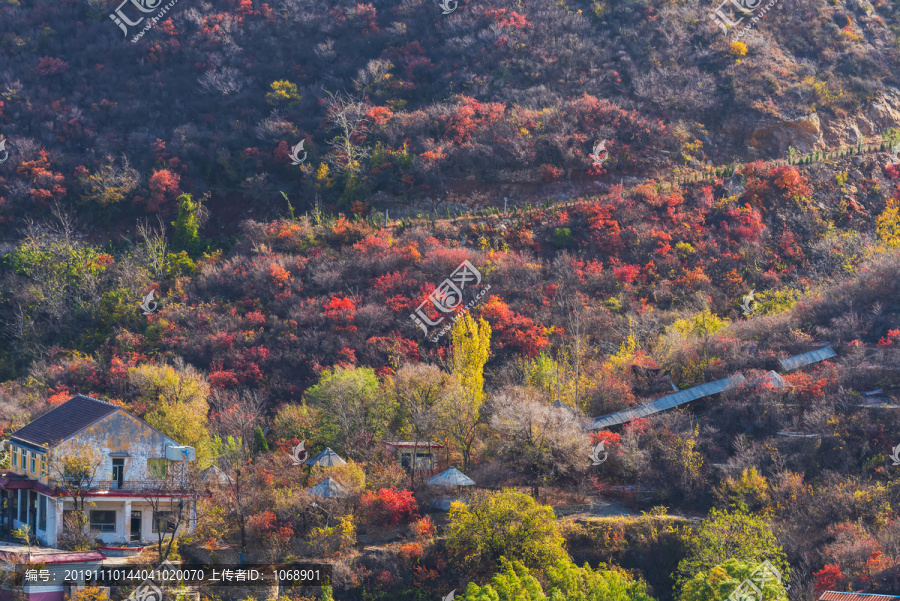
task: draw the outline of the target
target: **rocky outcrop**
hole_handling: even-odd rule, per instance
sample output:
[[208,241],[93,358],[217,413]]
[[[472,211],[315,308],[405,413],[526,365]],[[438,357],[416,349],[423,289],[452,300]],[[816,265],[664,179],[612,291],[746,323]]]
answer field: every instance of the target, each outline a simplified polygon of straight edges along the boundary
[[753,131],[748,140],[747,144],[758,151],[763,156],[783,157],[791,146],[801,154],[806,154],[822,147],[823,134],[821,124],[817,113],[812,114],[790,121],[784,121],[759,127]]
[[821,119],[816,112],[793,120],[769,122],[754,129],[748,138],[747,145],[764,157],[783,157],[787,152],[789,147],[793,147],[801,155],[817,151],[823,151],[849,147],[872,142],[891,127],[900,128],[900,90],[892,87],[879,94],[853,114],[839,118]]
[[835,119],[824,124],[824,140],[828,147],[849,146],[855,145],[880,135],[890,128],[900,128],[900,91],[895,88],[890,88],[859,109],[855,114],[839,119]]

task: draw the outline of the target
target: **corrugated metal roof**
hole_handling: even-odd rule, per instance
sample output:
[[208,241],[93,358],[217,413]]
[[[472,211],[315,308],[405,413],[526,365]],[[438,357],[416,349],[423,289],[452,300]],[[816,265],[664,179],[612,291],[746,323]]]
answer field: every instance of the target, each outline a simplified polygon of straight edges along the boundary
[[781,366],[786,371],[790,371],[806,365],[824,360],[836,356],[835,352],[830,345],[813,351],[778,360]]
[[12,439],[24,441],[40,446],[46,445],[53,446],[110,414],[119,411],[119,407],[94,398],[79,394],[10,435]]
[[593,423],[592,429],[600,429],[628,422],[640,418],[645,417],[676,406],[738,386],[746,381],[743,375],[738,373],[729,377],[708,383],[662,397],[640,407],[625,410],[605,416],[596,418]]
[[819,598],[820,601],[890,601],[900,599],[900,596],[887,595],[883,594],[859,593],[831,591],[824,591]]

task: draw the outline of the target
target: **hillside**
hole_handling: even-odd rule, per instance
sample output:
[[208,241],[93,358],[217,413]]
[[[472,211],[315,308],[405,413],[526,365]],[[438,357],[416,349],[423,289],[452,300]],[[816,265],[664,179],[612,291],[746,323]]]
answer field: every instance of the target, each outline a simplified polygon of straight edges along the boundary
[[[284,191],[298,211],[310,210],[318,201],[323,210],[348,214],[393,208],[396,216],[497,201],[510,194],[518,202],[596,192],[592,181],[612,183],[625,176],[659,179],[676,167],[742,162],[849,146],[874,140],[900,124],[896,3],[803,1],[788,9],[780,2],[734,45],[710,20],[711,8],[697,3],[538,2],[516,5],[463,2],[449,15],[427,2],[320,5],[293,1],[271,6],[262,2],[178,3],[136,42],[109,19],[115,7],[105,0],[52,2],[14,0],[0,8],[3,83],[0,117],[10,156],[0,171],[0,216],[8,232],[55,201],[62,201],[112,238],[144,214],[174,215],[178,193],[207,194],[215,231],[231,231],[244,218],[268,219],[285,211]],[[588,159],[593,143],[608,139],[609,159],[598,169]],[[302,139],[307,157],[301,167],[293,166],[288,152]],[[142,15],[131,5],[122,13],[131,20]]]
[[[744,1],[745,19],[723,34],[712,17],[738,20],[737,7],[685,1],[398,2],[206,1],[5,0],[0,15],[0,440],[78,394],[114,403],[198,454],[185,481],[215,464],[223,473],[193,490],[200,517],[195,531],[178,533],[170,558],[244,562],[324,561],[334,568],[332,587],[287,591],[278,601],[405,599],[513,600],[722,601],[766,562],[781,574],[761,594],[765,601],[816,601],[825,590],[900,594],[897,467],[900,463],[900,157],[900,0]],[[591,431],[592,419],[739,373],[741,385],[638,420]],[[66,550],[96,549],[95,531],[73,522],[60,529]],[[328,448],[348,463],[298,469],[297,454]],[[436,489],[426,478],[453,466],[477,484]],[[778,360],[828,346],[836,356],[790,370]],[[327,475],[340,485],[340,499],[312,496]],[[65,601],[111,601],[91,590]],[[231,591],[223,601],[256,601],[253,594]],[[0,472],[18,469],[4,450]]]

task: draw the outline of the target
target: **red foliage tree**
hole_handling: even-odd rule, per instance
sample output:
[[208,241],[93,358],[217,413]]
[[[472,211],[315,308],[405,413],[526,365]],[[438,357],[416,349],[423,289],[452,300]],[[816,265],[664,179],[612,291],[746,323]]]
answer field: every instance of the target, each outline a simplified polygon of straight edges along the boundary
[[376,492],[368,492],[363,495],[360,504],[360,513],[363,517],[363,521],[383,526],[395,526],[402,522],[407,523],[418,518],[418,506],[412,493],[408,490],[399,490],[394,488],[386,489],[382,488]]
[[46,56],[39,59],[37,66],[33,70],[37,75],[46,76],[65,73],[69,68],[69,64],[61,59]]
[[147,210],[151,212],[168,212],[174,208],[174,201],[181,192],[179,188],[180,182],[180,176],[166,169],[155,170],[150,179],[149,184],[151,195],[147,205]]
[[498,296],[492,295],[482,308],[481,314],[491,325],[494,340],[496,340],[498,350],[524,355],[531,358],[536,357],[541,351],[549,346],[549,341],[545,334],[544,329],[530,318],[512,311],[506,303]]
[[823,591],[830,590],[835,590],[839,582],[843,582],[846,578],[842,572],[839,565],[829,564],[824,566],[822,570],[812,573],[815,580],[815,595],[817,599]]

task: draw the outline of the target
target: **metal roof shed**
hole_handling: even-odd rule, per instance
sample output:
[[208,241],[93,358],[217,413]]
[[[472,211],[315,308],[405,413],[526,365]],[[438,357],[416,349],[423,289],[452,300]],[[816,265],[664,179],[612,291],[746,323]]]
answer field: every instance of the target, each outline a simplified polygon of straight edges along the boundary
[[594,419],[592,430],[600,429],[624,423],[669,409],[703,397],[712,395],[737,386],[745,382],[745,378],[740,374],[736,374],[729,377],[711,382],[659,398],[645,405],[635,408],[622,411]]
[[835,352],[830,345],[822,348],[779,360],[781,367],[786,371],[791,371],[800,367],[828,359],[836,356]]

